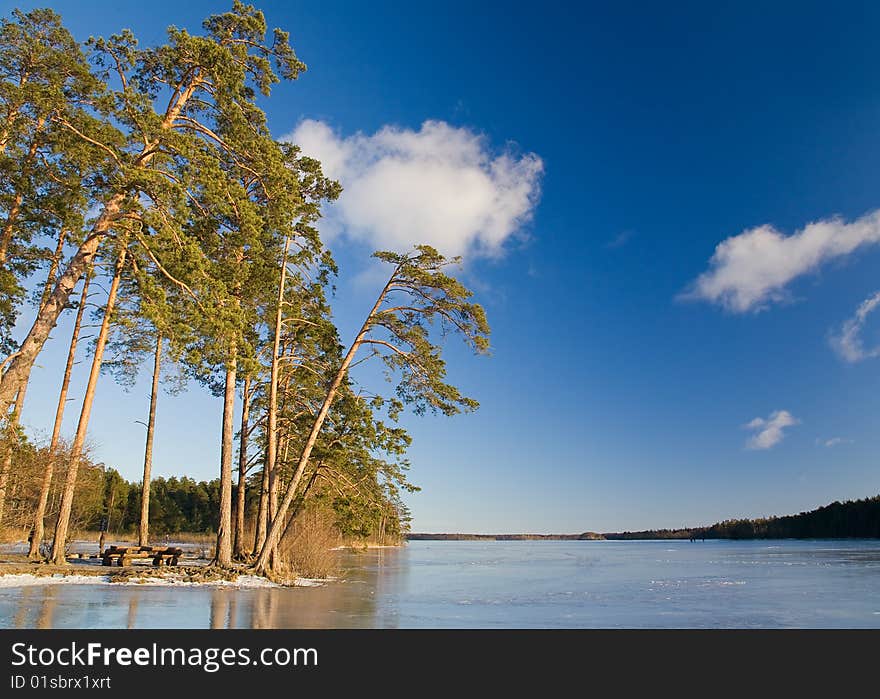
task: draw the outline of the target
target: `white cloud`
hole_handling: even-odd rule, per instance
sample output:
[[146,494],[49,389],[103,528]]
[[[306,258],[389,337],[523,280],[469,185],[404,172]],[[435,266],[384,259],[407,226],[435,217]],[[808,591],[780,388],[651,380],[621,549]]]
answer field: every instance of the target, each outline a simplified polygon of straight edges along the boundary
[[786,410],[778,410],[770,414],[768,419],[757,417],[745,425],[745,429],[753,430],[753,434],[746,443],[747,449],[760,450],[769,449],[781,441],[784,437],[784,428],[799,424],[799,420]]
[[854,316],[845,321],[839,333],[831,337],[831,345],[844,360],[854,363],[865,359],[880,357],[880,345],[870,348],[865,348],[861,338],[861,332],[868,316],[880,303],[880,292],[876,292],[860,304]]
[[539,198],[543,163],[536,154],[491,153],[484,137],[465,128],[454,127],[443,121],[425,121],[418,131],[388,125],[371,135],[360,133],[345,137],[336,133],[323,121],[305,120],[286,138],[300,145],[304,153],[320,160],[325,174],[339,181],[345,189],[337,202],[328,207],[323,232],[328,239],[340,234],[378,248],[402,251],[426,242],[448,255],[472,254],[496,256],[502,253],[504,243],[530,219]]
[[841,438],[842,437],[833,437],[823,442],[825,447],[830,448],[837,446],[841,444],[849,444],[853,443],[853,440]]
[[698,277],[688,290],[682,294],[682,298],[704,300],[718,304],[733,312],[741,313],[751,310],[761,310],[771,303],[787,299],[786,285],[800,275],[814,271],[827,261],[847,255],[864,246],[880,243],[880,211],[874,211],[850,223],[836,217],[811,223],[787,237],[769,224],[746,230],[719,243],[709,263],[709,269]]

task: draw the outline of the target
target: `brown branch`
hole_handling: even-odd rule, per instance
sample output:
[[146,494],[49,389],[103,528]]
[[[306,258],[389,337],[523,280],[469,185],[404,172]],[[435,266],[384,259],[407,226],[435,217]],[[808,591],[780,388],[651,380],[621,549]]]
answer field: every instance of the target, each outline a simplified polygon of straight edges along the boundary
[[167,271],[154,254],[142,236],[138,233],[134,232],[135,237],[142,246],[162,274],[173,283],[184,289],[194,300],[196,304],[202,311],[206,312],[200,301],[194,291],[184,282],[177,279]]
[[109,154],[115,160],[117,164],[121,165],[121,162],[117,154],[110,147],[95,140],[82,133],[66,120],[56,117],[52,120],[60,124],[71,131],[79,137],[87,142],[100,148]]
[[[173,126],[177,126],[191,128],[217,142],[224,150],[231,151],[227,143],[218,135],[212,130],[197,120],[184,115],[178,115]],[[182,124],[176,123],[179,121],[185,122]]]

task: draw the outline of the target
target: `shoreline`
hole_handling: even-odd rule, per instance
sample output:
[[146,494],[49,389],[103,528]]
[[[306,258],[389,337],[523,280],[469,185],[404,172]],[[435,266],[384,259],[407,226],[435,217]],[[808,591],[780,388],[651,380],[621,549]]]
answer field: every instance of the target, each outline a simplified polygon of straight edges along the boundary
[[[186,561],[177,566],[154,566],[145,559],[123,567],[115,566],[104,566],[101,558],[94,557],[82,558],[75,553],[68,557],[68,564],[64,566],[29,560],[24,553],[17,551],[21,543],[0,545],[0,588],[28,587],[61,584],[85,584],[131,586],[220,587],[244,589],[299,587],[311,587],[323,585],[337,578],[320,579],[301,576],[275,579],[254,574],[242,565],[227,569],[213,567],[209,559],[192,550],[187,552]],[[77,548],[88,542],[74,542]]]
[[195,587],[215,587],[235,589],[251,589],[313,587],[333,582],[335,578],[322,579],[299,577],[275,582],[268,578],[236,570],[222,571],[204,566],[176,566],[172,569],[141,565],[109,570],[105,567],[72,565],[67,567],[33,563],[27,565],[15,563],[0,562],[0,588],[30,587],[63,584],[130,586]]
[[[278,578],[255,575],[241,563],[230,569],[222,569],[211,566],[211,553],[197,537],[185,535],[165,538],[185,551],[177,566],[154,566],[145,559],[135,561],[124,567],[102,565],[102,559],[96,555],[97,543],[89,538],[77,539],[71,542],[67,565],[62,566],[27,559],[27,542],[16,540],[0,543],[0,588],[18,588],[62,584],[86,584],[123,586],[216,587],[234,589],[252,589],[318,587],[341,580],[338,576],[312,577],[298,575],[287,578]],[[402,548],[407,542],[402,539],[399,544],[355,543],[349,542],[330,548],[332,552],[344,551],[362,553],[375,549]],[[126,545],[130,541],[125,537],[112,539],[114,545]]]
[[138,565],[110,568],[99,565],[77,565],[59,566],[33,562],[27,563],[0,561],[0,588],[23,587],[63,584],[85,584],[127,586],[214,587],[242,589],[312,587],[334,582],[335,578],[318,579],[298,576],[290,579],[277,581],[240,570],[220,570],[207,565],[163,567],[155,567],[151,565]]

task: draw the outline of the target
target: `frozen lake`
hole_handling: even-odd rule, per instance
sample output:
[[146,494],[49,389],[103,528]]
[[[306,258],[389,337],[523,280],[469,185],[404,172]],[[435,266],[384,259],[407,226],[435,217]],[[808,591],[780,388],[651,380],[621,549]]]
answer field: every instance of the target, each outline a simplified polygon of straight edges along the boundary
[[564,628],[701,628],[880,627],[880,540],[819,541],[481,542],[415,541],[400,549],[373,549],[364,553],[341,552],[342,580],[317,587],[244,589],[134,585],[60,584],[0,587],[0,627],[11,628]]

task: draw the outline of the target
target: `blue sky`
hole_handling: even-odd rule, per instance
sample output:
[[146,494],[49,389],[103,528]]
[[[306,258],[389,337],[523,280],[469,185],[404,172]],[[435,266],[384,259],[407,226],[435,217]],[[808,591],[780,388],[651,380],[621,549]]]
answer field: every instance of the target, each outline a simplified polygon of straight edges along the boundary
[[[269,25],[284,27],[309,70],[295,83],[279,86],[265,105],[274,134],[304,134],[303,125],[323,125],[314,147],[350,149],[350,158],[338,167],[347,192],[328,222],[331,247],[342,265],[334,307],[345,339],[368,307],[378,278],[366,259],[374,243],[395,240],[388,202],[356,196],[388,149],[438,148],[448,165],[477,152],[471,170],[519,179],[530,205],[488,197],[473,204],[504,240],[493,247],[474,243],[484,232],[451,223],[449,245],[470,252],[464,274],[486,308],[493,330],[491,358],[477,358],[450,346],[450,375],[483,405],[474,416],[406,418],[414,438],[412,479],[425,490],[409,498],[416,531],[579,532],[705,524],[729,517],[780,514],[880,492],[877,421],[880,360],[869,355],[880,339],[878,316],[856,309],[880,289],[878,222],[868,215],[879,207],[880,106],[874,33],[880,5],[807,3],[718,7],[716,3],[614,3],[615,7],[561,3],[323,3],[263,2]],[[218,471],[221,402],[195,389],[159,403],[154,474],[213,478]],[[226,9],[225,2],[80,2],[52,2],[79,39],[132,27],[144,43],[159,41],[170,23],[196,30],[203,16]],[[96,457],[139,479],[148,397],[147,377],[128,395],[106,378],[99,385],[91,429]],[[23,420],[36,435],[50,429],[70,324],[62,321],[34,373]],[[407,187],[424,183],[417,156],[408,162]],[[64,431],[73,432],[78,406],[71,402]],[[440,137],[429,138],[422,124],[437,121]],[[519,168],[539,157],[543,172]],[[82,364],[71,395],[82,395]]]

